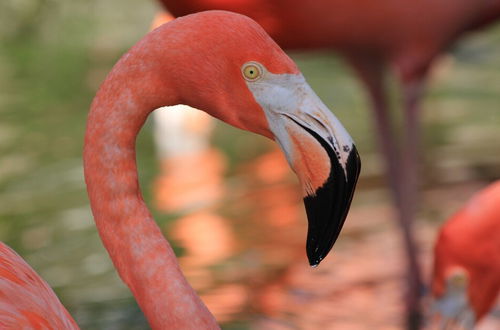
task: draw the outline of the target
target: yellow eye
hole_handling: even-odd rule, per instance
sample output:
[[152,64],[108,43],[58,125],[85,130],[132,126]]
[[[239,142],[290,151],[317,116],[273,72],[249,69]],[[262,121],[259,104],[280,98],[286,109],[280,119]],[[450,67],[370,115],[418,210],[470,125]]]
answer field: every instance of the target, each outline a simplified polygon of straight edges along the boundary
[[245,64],[242,69],[242,72],[245,79],[249,81],[254,81],[260,78],[262,74],[262,69],[258,64],[250,62],[250,63]]

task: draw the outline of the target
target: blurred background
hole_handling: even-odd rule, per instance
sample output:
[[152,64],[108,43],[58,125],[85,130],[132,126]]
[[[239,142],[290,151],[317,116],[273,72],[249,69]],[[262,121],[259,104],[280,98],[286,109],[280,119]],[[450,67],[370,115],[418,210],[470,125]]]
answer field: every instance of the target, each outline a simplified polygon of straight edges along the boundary
[[[137,142],[140,179],[144,195],[157,221],[181,258],[181,264],[189,279],[226,329],[271,328],[281,329],[298,328],[320,329],[330,325],[338,329],[397,329],[402,325],[401,278],[404,264],[392,206],[383,177],[383,164],[377,151],[367,100],[359,82],[345,64],[332,52],[292,52],[292,56],[315,91],[336,114],[354,138],[363,161],[362,173],[345,228],[333,252],[318,269],[309,269],[304,251],[306,220],[296,180],[291,171],[280,165],[284,160],[266,139],[217,123],[212,140],[217,151],[215,173],[222,176],[220,189],[207,195],[218,195],[206,205],[166,211],[161,198],[152,194],[161,190],[162,179],[155,178],[161,171],[152,138],[152,121],[148,121]],[[83,329],[144,329],[147,324],[129,291],[119,279],[97,234],[90,211],[83,178],[81,155],[86,117],[94,93],[117,59],[147,32],[158,7],[153,1],[116,1],[8,0],[0,3],[0,239],[21,254],[52,287]],[[426,279],[429,275],[433,242],[440,224],[481,187],[500,176],[500,28],[499,24],[461,40],[433,69],[423,105],[422,180],[422,206],[418,211],[417,233]]]

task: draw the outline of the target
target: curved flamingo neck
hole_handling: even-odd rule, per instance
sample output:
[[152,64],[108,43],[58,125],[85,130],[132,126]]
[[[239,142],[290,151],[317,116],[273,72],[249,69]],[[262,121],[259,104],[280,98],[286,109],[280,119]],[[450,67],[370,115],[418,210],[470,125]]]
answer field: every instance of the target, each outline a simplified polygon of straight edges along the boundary
[[140,65],[129,65],[138,61],[129,52],[115,67],[101,87],[91,107],[87,125],[84,152],[84,165],[85,177],[92,210],[100,236],[120,276],[129,287],[153,329],[175,328],[180,329],[205,329],[218,328],[215,320],[206,307],[187,282],[180,270],[175,255],[156,224],[142,198],[138,182],[135,151],[135,142],[137,134],[151,111],[159,106],[178,104],[177,99],[164,83],[161,88],[154,84],[155,70],[146,70]]
[[142,198],[138,181],[135,154],[135,142],[137,134],[151,111],[162,106],[185,104],[203,110],[231,125],[272,138],[266,117],[242,78],[241,66],[248,61],[260,61],[270,72],[283,73],[299,73],[295,65],[254,21],[241,15],[220,11],[211,11],[179,18],[152,31],[121,58],[100,88],[92,104],[87,125],[84,152],[84,170],[92,211],[101,237],[121,277],[131,290],[153,328],[158,329],[205,329],[218,328],[215,320],[182,275],[173,252],[154,221]]

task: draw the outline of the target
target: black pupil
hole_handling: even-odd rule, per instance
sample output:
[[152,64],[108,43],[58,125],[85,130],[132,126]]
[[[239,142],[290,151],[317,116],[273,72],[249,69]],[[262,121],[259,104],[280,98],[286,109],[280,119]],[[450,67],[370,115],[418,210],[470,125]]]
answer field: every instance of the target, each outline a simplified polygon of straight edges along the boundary
[[250,70],[250,74],[253,74],[255,72],[252,70]]

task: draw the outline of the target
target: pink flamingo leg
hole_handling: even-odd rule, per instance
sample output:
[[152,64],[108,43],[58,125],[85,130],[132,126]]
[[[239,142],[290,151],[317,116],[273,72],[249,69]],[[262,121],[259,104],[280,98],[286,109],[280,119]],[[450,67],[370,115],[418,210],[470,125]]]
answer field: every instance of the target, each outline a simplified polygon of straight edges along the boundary
[[413,231],[417,193],[417,165],[418,127],[418,102],[421,90],[420,85],[407,85],[414,87],[405,89],[405,143],[402,148],[397,144],[398,136],[392,126],[387,99],[385,91],[383,61],[372,57],[368,58],[350,54],[347,59],[352,64],[367,87],[374,112],[374,119],[380,146],[386,165],[386,178],[390,187],[391,194],[396,206],[397,220],[403,234],[403,244],[407,260],[406,274],[407,284],[406,303],[407,323],[408,329],[418,329],[422,320],[420,301],[423,284],[420,267],[417,254],[418,250]]
[[409,322],[408,327],[414,329],[418,329],[422,321],[421,307],[420,304],[423,288],[422,274],[418,259],[418,246],[415,240],[413,227],[417,209],[415,205],[419,205],[418,182],[418,168],[420,129],[419,112],[420,114],[419,102],[422,95],[423,87],[423,79],[419,79],[409,83],[403,81],[404,104],[405,108],[404,115],[404,125],[405,129],[404,138],[404,145],[402,149],[402,161],[401,176],[399,182],[401,186],[401,204],[400,211],[403,237],[406,248],[408,260],[408,280],[409,290],[408,294]]

